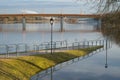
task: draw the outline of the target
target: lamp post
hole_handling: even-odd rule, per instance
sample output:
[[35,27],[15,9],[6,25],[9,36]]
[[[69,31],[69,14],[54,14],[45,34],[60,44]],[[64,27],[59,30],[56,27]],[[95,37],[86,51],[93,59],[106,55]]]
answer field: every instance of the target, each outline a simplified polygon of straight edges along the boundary
[[105,68],[108,68],[107,59],[107,38],[106,40],[106,59]]
[[52,49],[52,42],[53,30],[53,23],[54,21],[52,17],[51,17],[50,21],[51,27],[51,54],[53,54]]

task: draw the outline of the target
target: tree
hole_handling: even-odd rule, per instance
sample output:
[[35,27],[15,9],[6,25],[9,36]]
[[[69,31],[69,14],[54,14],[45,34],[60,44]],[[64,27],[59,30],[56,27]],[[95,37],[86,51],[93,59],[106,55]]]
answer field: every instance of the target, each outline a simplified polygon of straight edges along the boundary
[[104,13],[113,12],[119,12],[120,10],[120,0],[99,0],[98,5],[97,3],[98,11],[99,12],[106,12]]

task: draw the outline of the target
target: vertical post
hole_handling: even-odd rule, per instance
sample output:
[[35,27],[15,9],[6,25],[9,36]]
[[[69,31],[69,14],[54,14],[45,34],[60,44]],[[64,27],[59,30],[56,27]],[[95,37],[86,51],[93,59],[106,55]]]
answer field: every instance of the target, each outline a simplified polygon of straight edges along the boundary
[[73,48],[74,44],[73,42],[72,45],[72,49],[74,49],[74,46]]
[[78,51],[80,47],[80,43],[78,41]]
[[81,47],[85,48],[85,41],[83,41],[83,46]]
[[66,48],[68,48],[68,44],[66,39],[65,41],[66,45]]
[[50,19],[51,29],[51,54],[53,54],[52,49],[52,43],[53,31],[53,22],[54,22],[53,18]]
[[99,40],[99,44],[101,47],[101,40]]
[[45,48],[46,54],[48,49],[49,44],[45,44]]
[[53,46],[52,40],[52,35],[53,37],[52,33],[53,34],[52,30],[53,26],[53,24],[51,24],[51,55],[52,53],[52,44]]
[[22,19],[22,26],[23,26],[22,30],[25,31],[26,29],[26,20],[24,16]]
[[107,38],[106,40],[106,59],[105,68],[108,68],[107,59]]
[[35,48],[37,47],[34,43],[33,48],[34,46],[34,51],[35,53],[37,49]]
[[101,19],[98,19],[98,26],[101,33]]
[[89,41],[87,41],[88,49],[89,47]]
[[16,56],[20,56],[18,54],[18,46],[19,45],[15,44],[16,48]]
[[97,40],[96,42],[96,47],[97,45]]
[[93,40],[92,42],[92,48],[93,46]]
[[103,39],[103,47],[104,45],[103,49],[104,51],[105,45],[105,41]]
[[63,26],[63,16],[61,16],[60,19],[60,32],[63,32],[64,31]]
[[25,45],[25,51],[27,54],[27,47],[28,47],[26,43]]
[[110,46],[111,41],[109,39],[109,49],[111,45]]
[[6,57],[9,57],[9,47],[10,46],[6,45],[6,50],[7,54],[6,52]]
[[53,43],[54,46],[53,48],[55,53],[56,48],[56,42],[54,42],[54,45]]
[[60,41],[60,45],[61,45],[60,47],[62,51],[62,49],[62,41]]
[[51,80],[53,80],[53,68],[51,66]]

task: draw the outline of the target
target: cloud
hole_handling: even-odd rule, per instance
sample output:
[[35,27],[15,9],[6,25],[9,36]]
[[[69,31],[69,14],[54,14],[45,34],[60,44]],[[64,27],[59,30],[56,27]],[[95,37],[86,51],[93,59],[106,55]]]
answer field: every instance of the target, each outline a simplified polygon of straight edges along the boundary
[[26,14],[38,14],[38,12],[30,10],[20,10],[21,13]]

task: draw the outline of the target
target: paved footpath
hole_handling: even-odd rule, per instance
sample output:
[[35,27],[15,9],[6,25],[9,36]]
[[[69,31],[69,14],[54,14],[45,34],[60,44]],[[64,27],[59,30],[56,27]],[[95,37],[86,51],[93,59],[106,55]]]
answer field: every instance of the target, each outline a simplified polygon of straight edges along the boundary
[[[51,49],[47,50],[46,50],[32,51],[24,52],[20,53],[20,52],[12,54],[12,53],[6,54],[2,54],[1,53],[0,58],[6,58],[10,57],[8,58],[15,57],[24,56],[28,56],[38,54],[46,54],[51,53]],[[73,46],[75,47],[71,46],[66,48],[66,47],[59,48],[55,49],[53,49],[53,52],[65,52],[67,50],[73,50],[77,49],[82,49],[83,47],[86,48],[91,47],[87,45],[82,46],[84,45],[78,47],[80,48],[77,47],[79,46]]]

